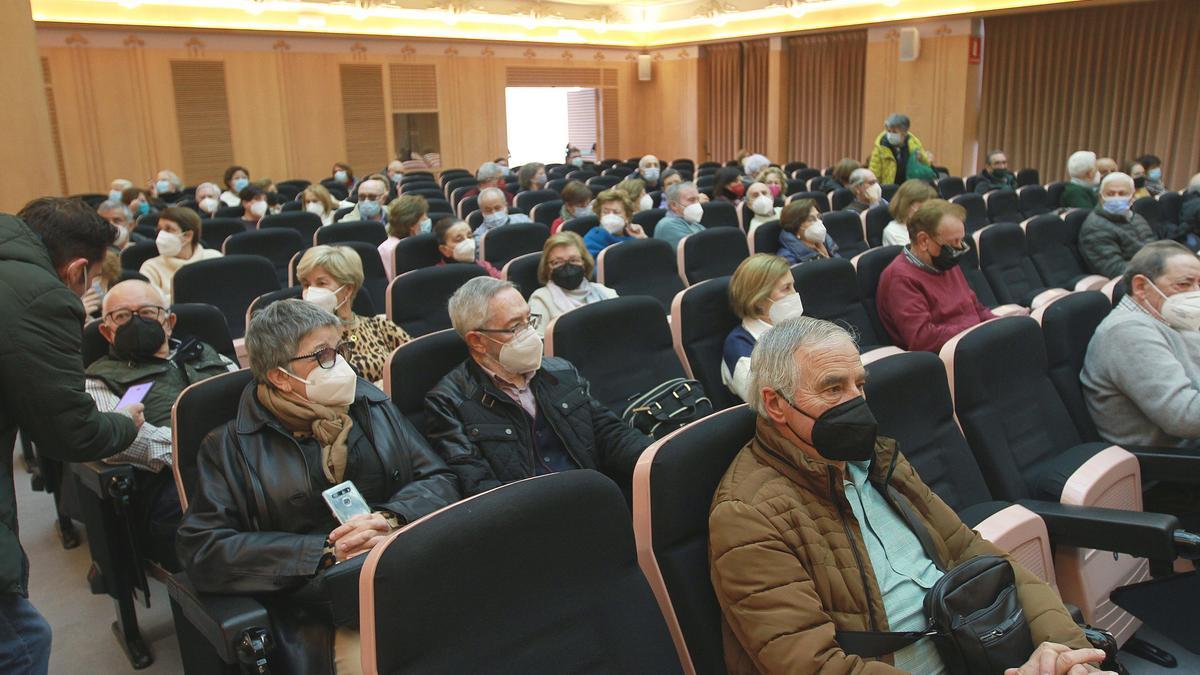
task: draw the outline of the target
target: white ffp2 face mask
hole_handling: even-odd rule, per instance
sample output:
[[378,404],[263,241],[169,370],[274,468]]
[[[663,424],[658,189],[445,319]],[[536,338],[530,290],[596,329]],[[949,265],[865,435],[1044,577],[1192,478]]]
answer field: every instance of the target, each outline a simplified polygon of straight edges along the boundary
[[251,214],[258,218],[264,217],[268,209],[268,203],[265,201],[257,201],[251,204],[250,209]]
[[219,206],[219,200],[214,197],[205,197],[199,201],[199,206],[204,213],[215,213]]
[[653,208],[653,201],[649,194],[643,194],[639,201],[639,210],[644,211]]
[[690,223],[695,224],[700,222],[704,213],[702,205],[697,202],[686,207],[683,212],[683,218]]
[[798,317],[803,315],[803,304],[798,293],[794,292],[784,297],[773,302],[767,314],[773,326],[789,319]]
[[758,196],[751,203],[751,209],[756,215],[765,216],[772,214],[774,209],[774,202],[770,197],[764,196]]
[[357,376],[352,368],[339,354],[334,366],[328,369],[317,367],[310,372],[307,380],[285,369],[280,369],[291,377],[305,384],[306,388],[305,398],[310,402],[329,407],[349,406],[355,399]]
[[171,232],[163,230],[159,232],[156,238],[156,247],[160,255],[167,258],[176,257],[181,251],[183,244],[181,236]]
[[1191,291],[1179,293],[1168,296],[1151,281],[1149,285],[1165,299],[1159,312],[1163,319],[1176,330],[1200,331],[1200,291]]
[[624,218],[618,215],[612,213],[603,215],[600,219],[600,224],[610,235],[617,236],[625,229],[626,225]]
[[473,238],[468,237],[456,245],[453,250],[453,257],[456,261],[464,263],[474,262],[475,258],[475,242]]
[[[510,372],[518,374],[525,374],[536,370],[540,367],[544,348],[543,341],[534,330],[527,328],[502,345],[497,358],[500,365]],[[499,342],[489,336],[494,341]]]
[[325,213],[325,206],[319,202],[310,202],[304,206],[306,212],[315,214],[322,217]]
[[336,289],[329,289],[315,286],[311,286],[303,292],[302,296],[304,300],[311,303],[332,314],[335,314],[337,309],[346,302],[344,300],[339,302],[337,298],[337,294],[346,287],[344,285]]
[[866,195],[869,203],[877,203],[882,197],[882,187],[877,183],[869,186],[866,190]]
[[804,233],[804,239],[813,244],[820,244],[825,242],[827,235],[827,227],[821,222],[816,222],[808,227]]

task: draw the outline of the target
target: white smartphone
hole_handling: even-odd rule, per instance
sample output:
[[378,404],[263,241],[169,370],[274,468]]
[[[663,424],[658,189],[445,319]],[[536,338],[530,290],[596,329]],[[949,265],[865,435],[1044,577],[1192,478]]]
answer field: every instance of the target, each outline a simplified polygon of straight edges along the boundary
[[323,497],[339,523],[344,524],[353,516],[372,513],[370,508],[361,495],[352,481],[345,481],[322,492]]

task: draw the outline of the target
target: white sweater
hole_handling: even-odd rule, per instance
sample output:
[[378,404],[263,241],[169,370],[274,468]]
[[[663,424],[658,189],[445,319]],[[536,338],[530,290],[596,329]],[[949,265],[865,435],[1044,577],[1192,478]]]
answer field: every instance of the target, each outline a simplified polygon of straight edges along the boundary
[[170,301],[174,303],[173,290],[173,276],[182,267],[198,261],[222,257],[222,253],[214,249],[207,249],[198,245],[192,256],[187,259],[171,257],[157,256],[144,262],[139,271],[154,286],[164,293]]

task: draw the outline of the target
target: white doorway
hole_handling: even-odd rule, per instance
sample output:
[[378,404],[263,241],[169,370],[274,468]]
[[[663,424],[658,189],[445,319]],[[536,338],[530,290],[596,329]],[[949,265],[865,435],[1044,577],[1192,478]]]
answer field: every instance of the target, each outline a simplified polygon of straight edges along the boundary
[[599,101],[597,89],[574,87],[507,87],[506,94],[507,131],[508,148],[511,155],[510,166],[515,167],[529,162],[562,163],[568,143],[578,148],[586,160],[593,160],[597,151],[599,110]]

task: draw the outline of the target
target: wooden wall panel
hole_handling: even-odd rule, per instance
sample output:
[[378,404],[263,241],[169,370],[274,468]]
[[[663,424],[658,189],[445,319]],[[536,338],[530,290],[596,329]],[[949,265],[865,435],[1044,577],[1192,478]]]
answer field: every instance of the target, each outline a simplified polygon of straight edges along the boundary
[[651,82],[641,82],[632,77],[627,91],[633,94],[631,101],[627,99],[623,108],[630,111],[633,121],[623,124],[623,138],[628,154],[652,153],[664,161],[680,158],[690,158],[699,162],[701,141],[700,136],[698,58],[654,61]]
[[177,118],[183,133],[180,139],[183,161],[181,176],[186,183],[214,180],[233,162],[233,155],[224,63],[220,61],[200,60],[173,60],[171,64]]
[[16,213],[31,197],[58,191],[60,172],[56,163],[50,118],[48,110],[42,63],[38,57],[34,27],[29,2],[0,2],[0,90],[6,99],[0,107],[0,129],[4,129],[4,141],[0,145],[0,164],[6,167],[4,180],[0,182],[0,211]]

